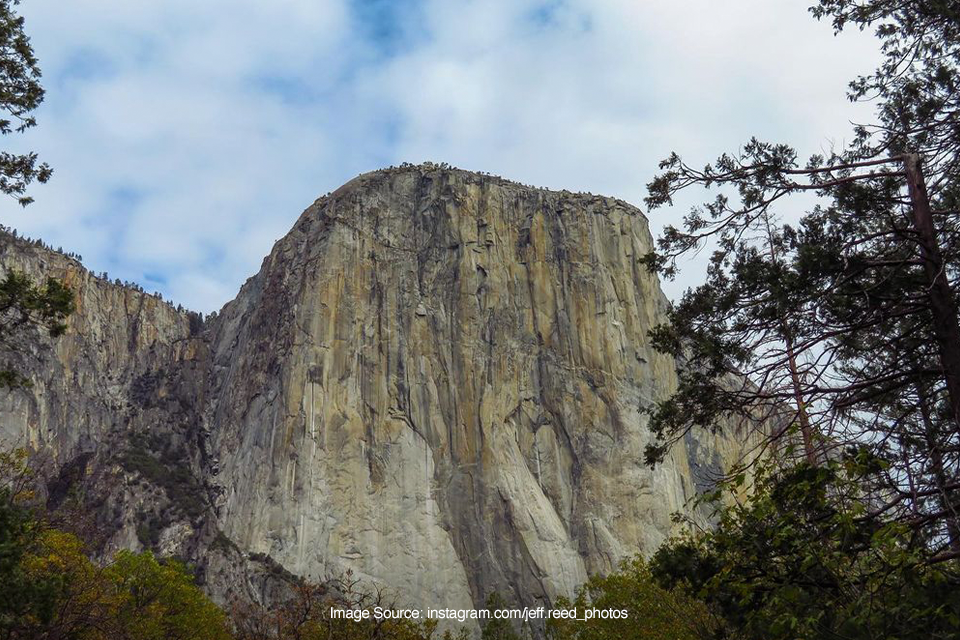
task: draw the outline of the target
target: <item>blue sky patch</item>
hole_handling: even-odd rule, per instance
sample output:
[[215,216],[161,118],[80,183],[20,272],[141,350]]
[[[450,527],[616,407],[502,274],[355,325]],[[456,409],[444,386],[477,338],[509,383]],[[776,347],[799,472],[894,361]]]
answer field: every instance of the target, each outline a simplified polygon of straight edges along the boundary
[[73,50],[62,64],[56,75],[56,82],[61,85],[70,81],[88,81],[102,79],[107,79],[115,75],[118,67],[108,54],[94,48],[84,47]]
[[423,0],[353,0],[350,5],[354,21],[360,34],[371,44],[381,57],[390,57],[399,54],[413,46],[426,35],[422,30],[424,21],[422,13]]

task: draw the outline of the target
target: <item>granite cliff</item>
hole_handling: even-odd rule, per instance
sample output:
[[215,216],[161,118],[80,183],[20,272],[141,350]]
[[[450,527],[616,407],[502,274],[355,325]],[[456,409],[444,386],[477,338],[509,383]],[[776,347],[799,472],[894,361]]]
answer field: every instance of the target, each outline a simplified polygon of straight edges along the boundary
[[404,603],[421,606],[478,607],[492,591],[531,606],[570,592],[592,573],[610,571],[624,556],[653,550],[672,530],[671,516],[740,454],[737,438],[688,437],[656,471],[643,466],[642,453],[649,436],[639,407],[673,391],[677,364],[651,349],[647,333],[663,319],[666,302],[657,282],[637,261],[653,245],[643,214],[623,201],[598,196],[542,190],[475,173],[422,164],[364,174],[309,207],[231,302],[205,321],[133,288],[97,278],[74,260],[5,234],[0,237],[0,266],[64,279],[75,289],[78,303],[66,336],[54,341],[36,335],[24,352],[11,356],[34,383],[29,389],[0,393],[0,431],[7,445],[26,445],[45,456],[49,507],[80,499],[105,530],[104,549],[150,546],[198,561],[210,591],[222,600],[237,592],[269,598],[270,580],[292,574],[323,580],[349,570],[358,578],[392,588]]

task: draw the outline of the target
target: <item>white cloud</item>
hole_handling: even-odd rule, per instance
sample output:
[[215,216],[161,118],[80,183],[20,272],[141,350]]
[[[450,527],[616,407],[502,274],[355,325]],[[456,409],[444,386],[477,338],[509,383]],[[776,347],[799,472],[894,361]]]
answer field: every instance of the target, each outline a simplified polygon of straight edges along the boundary
[[[761,0],[664,2],[632,0],[417,0],[389,2],[399,26],[361,24],[346,0],[211,1],[139,3],[99,0],[74,3],[34,0],[22,7],[44,70],[48,96],[38,127],[22,140],[56,167],[52,183],[34,190],[37,202],[22,213],[8,204],[2,221],[83,255],[91,268],[150,285],[157,278],[165,296],[206,312],[221,306],[258,267],[264,254],[310,202],[360,172],[403,161],[440,160],[544,186],[606,193],[639,202],[659,159],[673,149],[704,162],[754,136],[792,142],[808,153],[848,134],[847,120],[866,117],[868,109],[844,101],[846,82],[873,67],[876,46],[868,35],[846,34],[838,38],[806,14],[806,2]],[[394,40],[381,42],[371,35],[386,32]],[[669,215],[657,212],[654,227]]]

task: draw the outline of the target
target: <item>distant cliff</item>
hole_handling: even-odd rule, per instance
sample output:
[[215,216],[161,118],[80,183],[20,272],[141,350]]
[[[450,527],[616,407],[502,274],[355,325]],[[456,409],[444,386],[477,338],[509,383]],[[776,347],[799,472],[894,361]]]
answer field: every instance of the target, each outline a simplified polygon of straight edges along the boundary
[[137,290],[97,279],[73,259],[0,235],[0,266],[63,278],[76,290],[78,306],[66,336],[54,342],[38,336],[18,361],[35,384],[28,389],[0,395],[0,430],[8,444],[24,443],[49,456],[49,504],[83,499],[109,534],[105,548],[149,546],[197,560],[211,592],[224,599],[237,590],[263,597],[270,579],[286,572],[321,580],[344,572],[395,589],[405,603],[424,606],[479,607],[493,590],[521,603],[536,604],[570,592],[591,573],[609,571],[627,554],[652,551],[672,530],[671,516],[740,454],[736,438],[689,438],[654,472],[644,467],[641,454],[649,438],[639,406],[670,394],[676,385],[675,363],[649,347],[648,331],[662,321],[666,302],[657,282],[637,261],[652,246],[646,220],[636,208],[612,198],[536,189],[480,174],[423,164],[364,174],[308,208],[234,300],[205,322]]

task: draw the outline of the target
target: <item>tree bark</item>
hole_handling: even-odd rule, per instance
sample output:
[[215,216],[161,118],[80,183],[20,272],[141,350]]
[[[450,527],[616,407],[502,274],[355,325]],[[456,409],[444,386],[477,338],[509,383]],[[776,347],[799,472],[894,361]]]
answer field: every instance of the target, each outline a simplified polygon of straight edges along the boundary
[[784,334],[788,356],[789,369],[797,408],[797,414],[801,432],[805,455],[808,463],[812,466],[817,466],[818,462],[814,441],[813,428],[810,423],[804,402],[800,377],[794,353],[792,337],[784,322]]
[[945,379],[954,427],[960,429],[960,323],[958,319],[958,310],[946,272],[936,235],[931,208],[922,172],[919,154],[908,153],[903,156],[914,226],[918,236],[920,252],[928,282],[927,294],[933,318],[933,325],[941,365]]
[[[780,316],[781,336],[784,341],[788,359],[788,364],[792,388],[797,408],[797,416],[801,432],[805,456],[810,466],[817,466],[818,461],[814,441],[813,427],[811,426],[804,402],[803,391],[800,374],[798,370],[795,353],[792,333],[784,315]],[[768,249],[771,260],[774,264],[779,264],[779,259],[775,247],[774,237],[769,218],[765,218],[768,241]]]
[[922,389],[918,386],[918,396],[924,428],[924,433],[927,450],[929,454],[930,470],[933,476],[934,484],[938,491],[938,501],[942,510],[948,513],[945,519],[947,533],[951,549],[955,551],[960,551],[960,521],[958,521],[956,498],[957,491],[949,488],[953,484],[949,480],[944,466],[940,443],[936,433],[927,398]]

